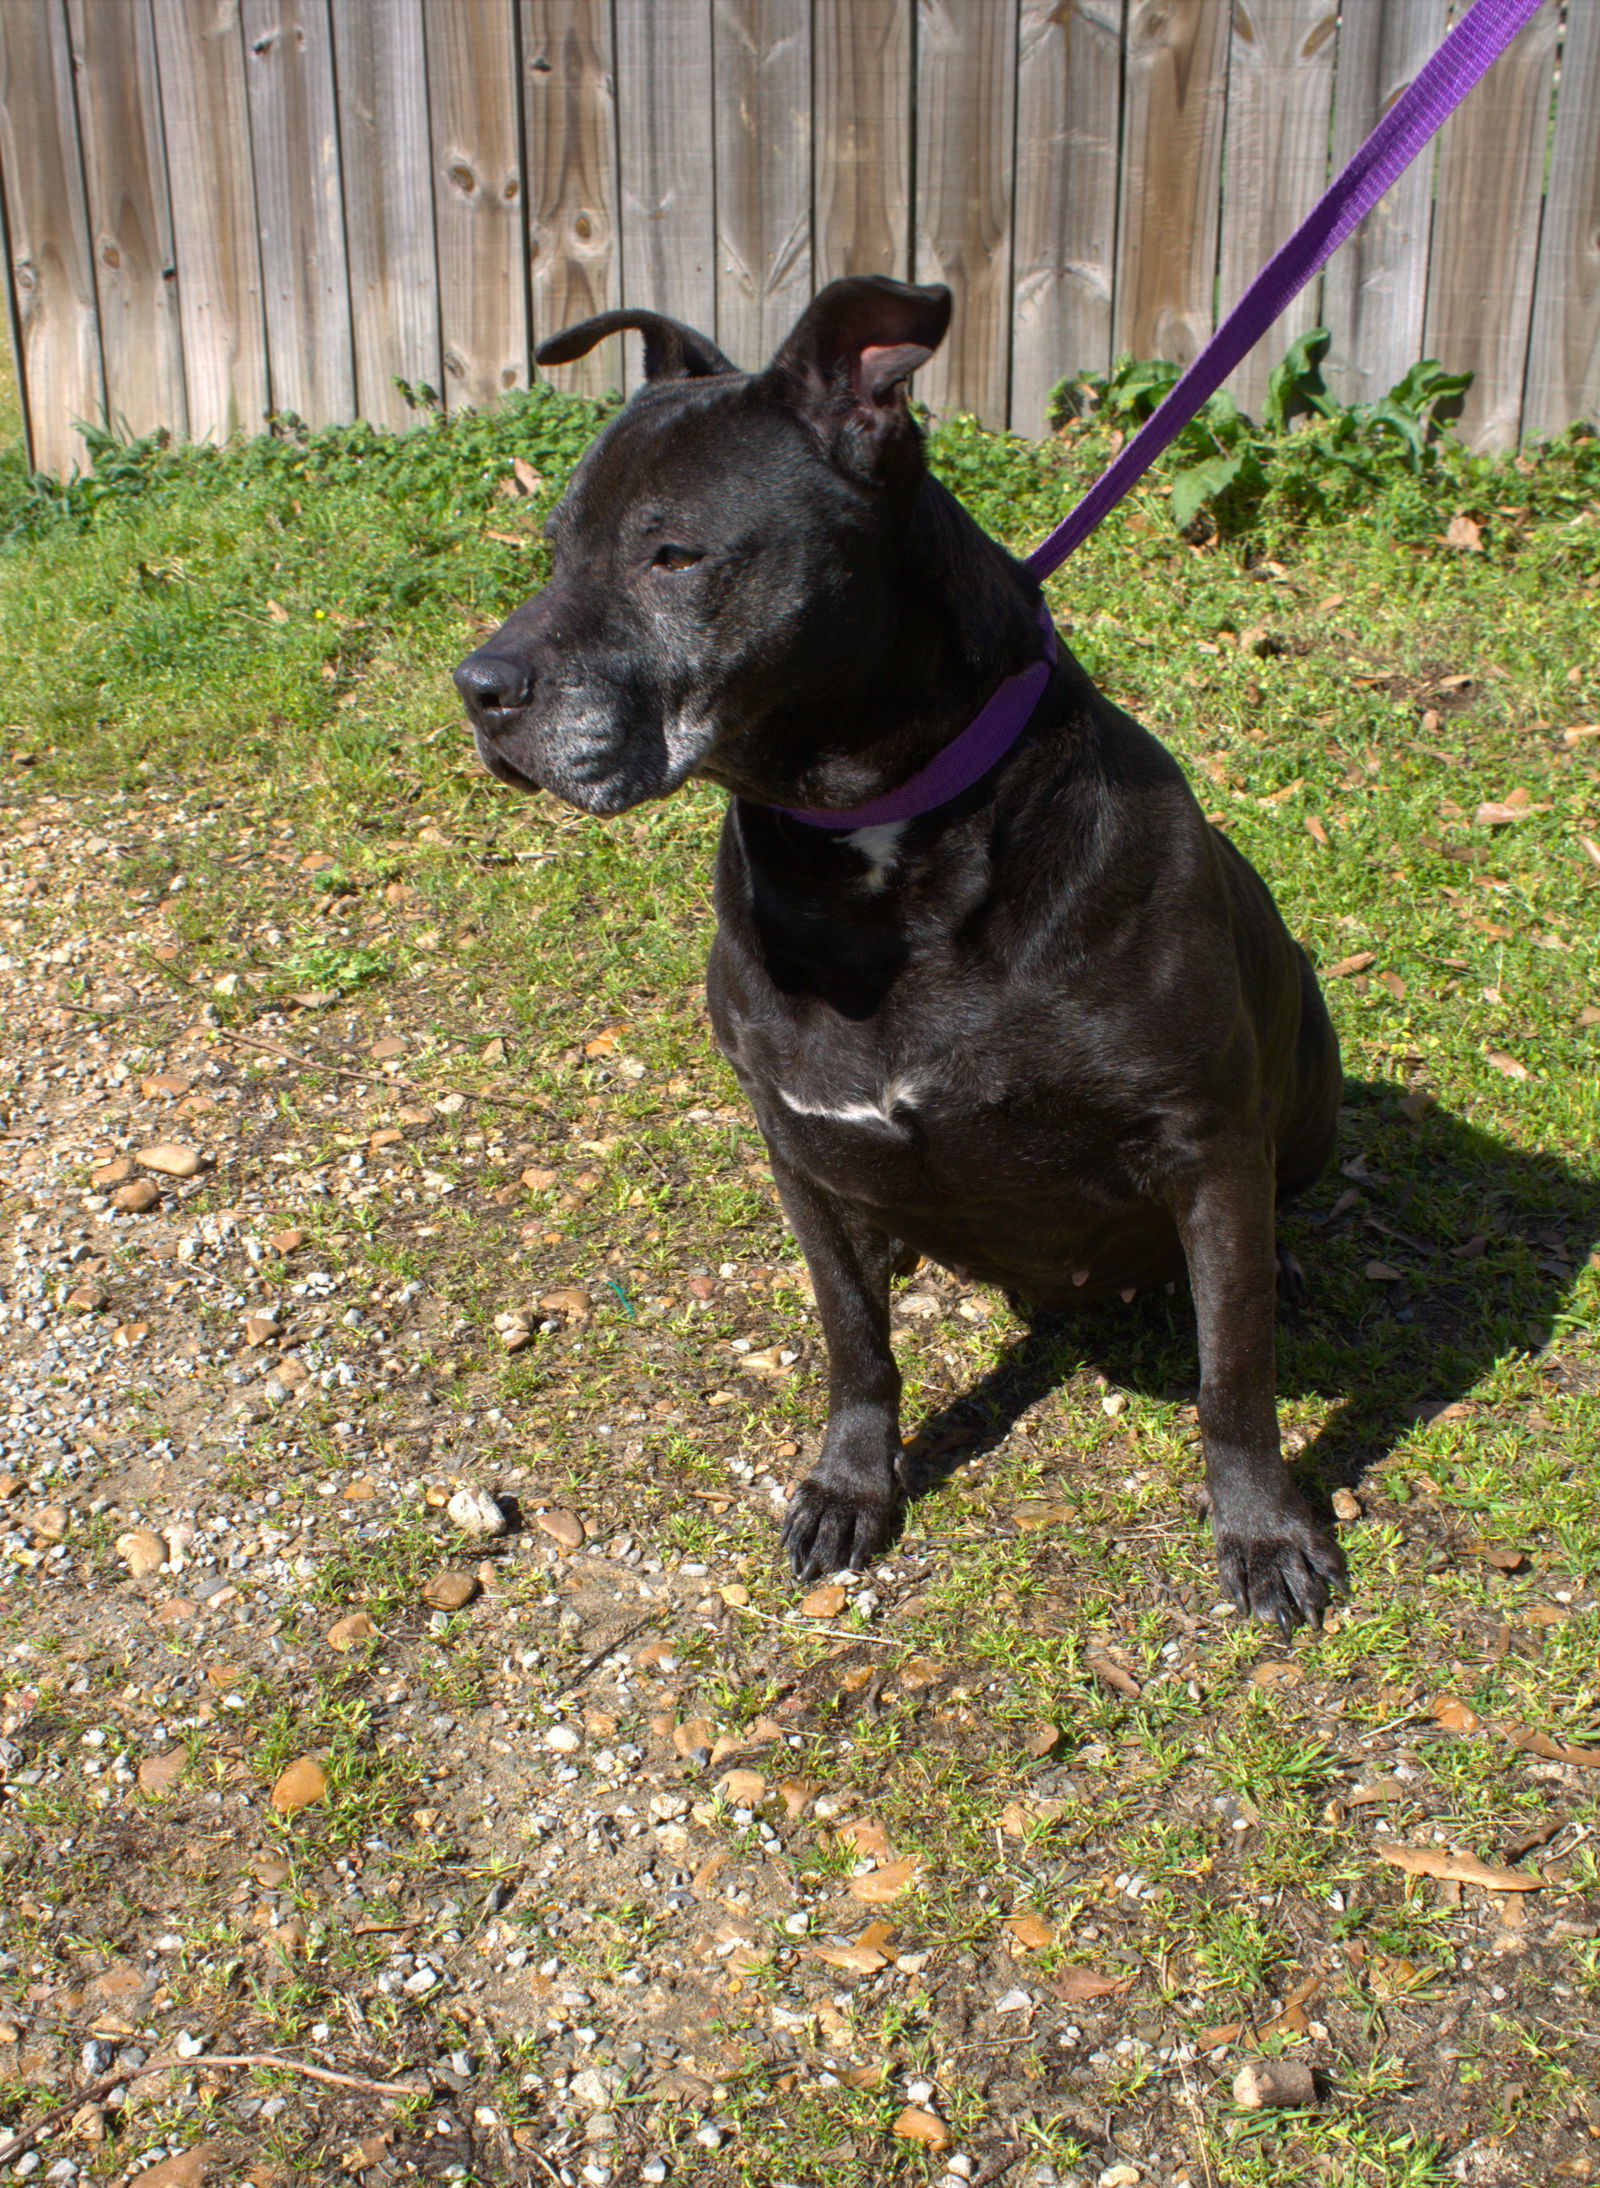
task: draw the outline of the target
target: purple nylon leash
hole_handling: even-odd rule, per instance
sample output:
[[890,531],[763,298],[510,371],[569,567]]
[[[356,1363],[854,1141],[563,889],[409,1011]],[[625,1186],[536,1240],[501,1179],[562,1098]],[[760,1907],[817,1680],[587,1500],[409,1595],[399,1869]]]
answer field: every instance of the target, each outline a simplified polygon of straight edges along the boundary
[[[1284,245],[1275,253],[1155,411],[1058,527],[1026,558],[1025,567],[1039,580],[1051,574],[1090,534],[1176,436],[1412,161],[1536,13],[1543,0],[1475,0]],[[904,822],[952,800],[986,774],[1022,734],[1044,689],[1056,654],[1053,626],[1047,622],[1046,657],[1002,684],[972,723],[915,776],[883,797],[850,811],[776,809],[810,826],[847,830]]]
[[1476,0],[1381,120],[1305,219],[1260,273],[1152,415],[1060,525],[1026,559],[1026,567],[1040,580],[1049,575],[1082,543],[1218,387],[1427,144],[1535,14],[1543,0]]

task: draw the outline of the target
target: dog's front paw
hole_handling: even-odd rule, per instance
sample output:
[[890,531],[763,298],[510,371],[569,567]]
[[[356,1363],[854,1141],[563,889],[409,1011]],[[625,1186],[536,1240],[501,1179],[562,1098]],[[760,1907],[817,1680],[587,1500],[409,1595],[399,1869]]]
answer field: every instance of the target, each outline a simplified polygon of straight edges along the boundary
[[1296,1497],[1266,1514],[1237,1515],[1231,1522],[1213,1511],[1214,1538],[1220,1575],[1227,1594],[1240,1611],[1279,1627],[1286,1640],[1302,1622],[1319,1629],[1332,1593],[1345,1585],[1346,1569],[1342,1552]]
[[894,1533],[899,1510],[897,1503],[865,1497],[829,1486],[813,1477],[801,1482],[790,1501],[781,1536],[797,1579],[807,1581],[841,1570],[862,1570],[887,1547]]

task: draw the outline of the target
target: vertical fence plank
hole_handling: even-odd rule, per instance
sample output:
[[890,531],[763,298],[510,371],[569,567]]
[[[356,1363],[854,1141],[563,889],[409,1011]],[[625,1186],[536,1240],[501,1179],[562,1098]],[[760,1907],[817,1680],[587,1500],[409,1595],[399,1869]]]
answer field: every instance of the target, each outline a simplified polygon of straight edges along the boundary
[[[609,0],[523,0],[524,101],[533,331],[535,345],[560,329],[619,305],[621,272],[617,216],[616,116]],[[561,372],[561,385],[595,395],[622,384],[622,343],[614,338]]]
[[484,408],[528,382],[530,358],[527,321],[514,0],[426,0],[425,15],[445,396],[447,409]]
[[912,103],[912,0],[814,0],[814,246],[817,286],[849,274],[881,274],[906,279],[911,269]]
[[[1436,155],[1431,146],[1418,157],[1330,261],[1323,277],[1322,316],[1333,337],[1322,368],[1330,391],[1347,403],[1383,396],[1421,356]],[[1332,167],[1339,172],[1441,41],[1448,27],[1448,0],[1386,0],[1384,5],[1345,6],[1338,33],[1332,133]]]
[[1111,320],[1116,233],[1124,0],[1022,0],[1019,34],[1010,426],[1022,434],[1044,432],[1051,390],[1064,378],[1081,371],[1105,372],[1112,360]]
[[18,346],[17,361],[27,423],[30,461],[38,469],[64,474],[85,464],[88,455],[77,422],[100,425],[105,411],[87,206],[84,198],[67,21],[60,0],[9,0],[0,13],[0,170],[4,176],[9,265]]
[[812,290],[811,207],[811,0],[715,0],[714,27],[717,250],[717,341],[734,361],[753,367],[764,363],[805,307]]
[[1474,372],[1458,430],[1477,450],[1501,449],[1515,444],[1520,424],[1558,30],[1558,0],[1544,0],[1544,5],[1450,122],[1442,135],[1424,337],[1425,351],[1450,369]]
[[1230,0],[1137,0],[1130,19],[1127,44],[1123,167],[1114,319],[1116,351],[1188,362],[1199,352],[1213,325]]
[[[713,86],[710,0],[616,0],[617,70],[623,92],[619,99],[619,194],[622,234],[622,288],[626,304],[660,310],[705,332],[716,324],[716,249],[713,186]],[[631,384],[639,369],[637,340],[625,353],[625,384]]]
[[1561,75],[1546,208],[1540,246],[1523,424],[1524,434],[1554,435],[1579,418],[1600,419],[1600,120],[1600,10],[1592,4],[1570,9],[1561,61]]
[[394,429],[414,418],[395,381],[441,388],[442,376],[422,0],[331,0],[356,396],[360,416]]
[[261,430],[268,401],[255,204],[241,38],[236,4],[214,0],[153,0],[163,124],[172,189],[172,215],[189,430],[197,438],[225,439],[235,432]]
[[[1338,0],[1235,0],[1229,55],[1225,165],[1218,280],[1218,315],[1232,308],[1256,274],[1314,204],[1326,182]],[[1226,383],[1236,400],[1251,416],[1259,416],[1271,368],[1294,338],[1318,323],[1319,283],[1312,281]]]
[[313,427],[350,420],[355,414],[355,376],[328,0],[243,0],[243,23],[270,379],[274,409],[292,412]]
[[918,376],[918,394],[934,408],[969,410],[991,427],[1004,428],[1009,410],[1013,149],[1015,126],[1017,10],[1013,0],[994,0],[975,8],[965,0],[918,0],[915,279],[947,282],[955,292],[955,312],[948,340]]
[[69,0],[69,18],[82,124],[84,175],[93,248],[108,422],[114,431],[136,437],[163,427],[181,439],[188,431],[170,208],[152,22],[147,0],[131,0],[111,9],[87,0]]

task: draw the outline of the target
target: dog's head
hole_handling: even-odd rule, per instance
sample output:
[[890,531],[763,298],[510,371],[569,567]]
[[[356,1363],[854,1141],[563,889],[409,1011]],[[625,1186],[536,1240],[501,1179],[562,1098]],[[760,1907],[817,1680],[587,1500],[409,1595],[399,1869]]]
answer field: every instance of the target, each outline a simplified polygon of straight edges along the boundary
[[604,313],[552,338],[537,351],[541,364],[571,361],[620,328],[644,333],[646,382],[583,458],[548,524],[553,578],[455,671],[483,762],[498,778],[523,788],[545,788],[587,812],[609,815],[670,792],[695,773],[742,787],[775,709],[800,699],[824,712],[880,644],[886,591],[923,466],[921,436],[907,405],[905,381],[942,340],[950,318],[950,291],[854,277],[822,290],[763,373],[741,373],[706,337],[649,311]]

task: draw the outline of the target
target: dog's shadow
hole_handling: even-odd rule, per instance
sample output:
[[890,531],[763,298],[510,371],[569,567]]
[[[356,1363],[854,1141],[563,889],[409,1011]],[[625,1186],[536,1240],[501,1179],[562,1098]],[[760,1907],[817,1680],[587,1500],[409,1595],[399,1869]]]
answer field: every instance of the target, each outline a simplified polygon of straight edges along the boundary
[[[1393,1084],[1347,1079],[1337,1161],[1310,1195],[1280,1214],[1279,1236],[1306,1271],[1307,1297],[1279,1311],[1279,1398],[1321,1397],[1331,1408],[1296,1466],[1316,1500],[1381,1463],[1411,1426],[1462,1400],[1506,1355],[1546,1348],[1558,1330],[1575,1278],[1600,1239],[1600,1183],[1550,1155],[1522,1153],[1440,1107],[1427,1110]],[[1117,1386],[1173,1401],[1193,1400],[1198,1377],[1192,1306],[1182,1285],[1175,1295],[1032,1318],[1027,1334],[977,1383],[922,1421],[907,1450],[905,1480],[913,1500],[936,1490],[974,1458],[1000,1444],[1025,1412],[1078,1371],[1098,1368]],[[1556,1377],[1597,1379],[1593,1367],[1554,1358]]]

